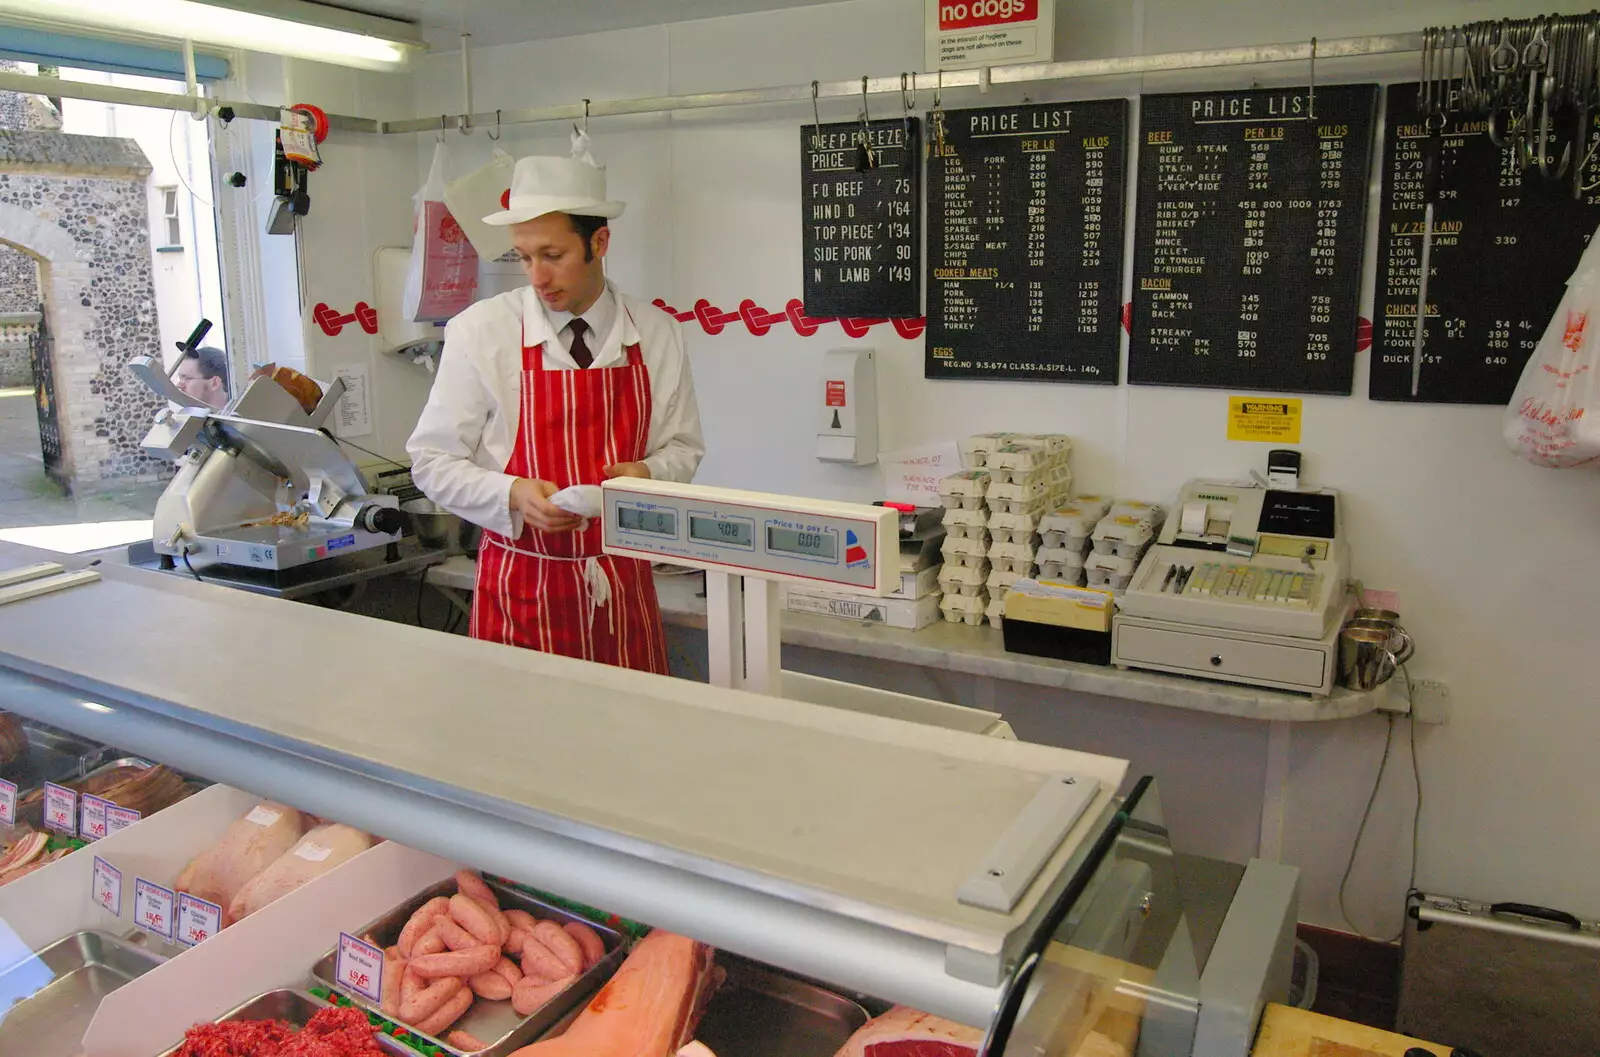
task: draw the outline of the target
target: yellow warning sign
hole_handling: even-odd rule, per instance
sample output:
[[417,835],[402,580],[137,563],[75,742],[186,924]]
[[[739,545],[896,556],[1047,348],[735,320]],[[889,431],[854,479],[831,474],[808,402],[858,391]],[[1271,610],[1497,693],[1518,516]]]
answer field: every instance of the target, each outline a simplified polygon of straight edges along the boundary
[[1229,440],[1298,444],[1301,436],[1302,404],[1301,398],[1266,398],[1230,396],[1227,436]]

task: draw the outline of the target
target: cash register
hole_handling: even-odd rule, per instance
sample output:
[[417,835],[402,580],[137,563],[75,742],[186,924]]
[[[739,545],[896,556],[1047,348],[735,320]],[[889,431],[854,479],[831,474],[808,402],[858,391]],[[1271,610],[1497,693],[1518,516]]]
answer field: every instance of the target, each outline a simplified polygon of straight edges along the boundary
[[1339,630],[1352,603],[1349,550],[1343,535],[1337,491],[1299,487],[1297,478],[1274,475],[1275,479],[1238,483],[1197,480],[1186,483],[1156,540],[1135,571],[1113,623],[1112,663],[1119,667],[1151,669],[1317,695],[1330,694],[1334,684]]

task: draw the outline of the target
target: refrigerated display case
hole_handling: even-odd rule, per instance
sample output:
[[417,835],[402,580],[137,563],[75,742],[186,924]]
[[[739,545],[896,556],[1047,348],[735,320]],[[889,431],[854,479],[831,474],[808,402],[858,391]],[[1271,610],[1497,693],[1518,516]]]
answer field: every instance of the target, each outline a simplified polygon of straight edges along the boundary
[[[276,936],[235,925],[171,961],[174,968],[235,956],[273,963],[279,987],[303,987],[315,978],[301,947],[368,921],[438,879],[429,874],[458,863],[706,942],[756,980],[793,981],[874,1013],[900,1003],[983,1030],[985,1054],[1239,1055],[1247,1053],[1263,1003],[1286,994],[1295,905],[1294,870],[1252,863],[1206,948],[1198,956],[1154,782],[1105,757],[586,664],[128,569],[104,568],[101,582],[0,607],[0,707],[215,781],[210,803],[270,798],[391,840],[275,905]],[[159,815],[111,838],[129,846],[163,829]],[[239,993],[193,1013],[211,1019],[256,996]],[[192,838],[159,866],[171,877],[196,845]],[[147,990],[185,973],[166,968],[138,981]],[[205,644],[181,653],[151,647],[180,637]],[[37,558],[0,548],[0,566]],[[771,1002],[776,983],[751,992]]]

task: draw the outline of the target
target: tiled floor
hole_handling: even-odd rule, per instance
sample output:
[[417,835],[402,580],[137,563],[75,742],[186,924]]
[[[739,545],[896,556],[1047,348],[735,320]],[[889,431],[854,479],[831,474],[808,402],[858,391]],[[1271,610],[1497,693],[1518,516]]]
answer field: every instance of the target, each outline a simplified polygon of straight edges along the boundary
[[141,484],[70,498],[44,474],[32,389],[0,389],[0,529],[27,526],[148,519],[165,484]]

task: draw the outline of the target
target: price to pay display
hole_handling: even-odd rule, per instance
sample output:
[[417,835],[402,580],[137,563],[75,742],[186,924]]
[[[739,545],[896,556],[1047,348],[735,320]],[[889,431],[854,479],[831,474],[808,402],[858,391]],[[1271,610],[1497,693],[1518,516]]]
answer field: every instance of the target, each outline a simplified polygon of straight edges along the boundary
[[630,478],[605,482],[604,542],[606,553],[772,580],[843,586],[877,595],[898,586],[898,512],[888,508],[642,479]]

